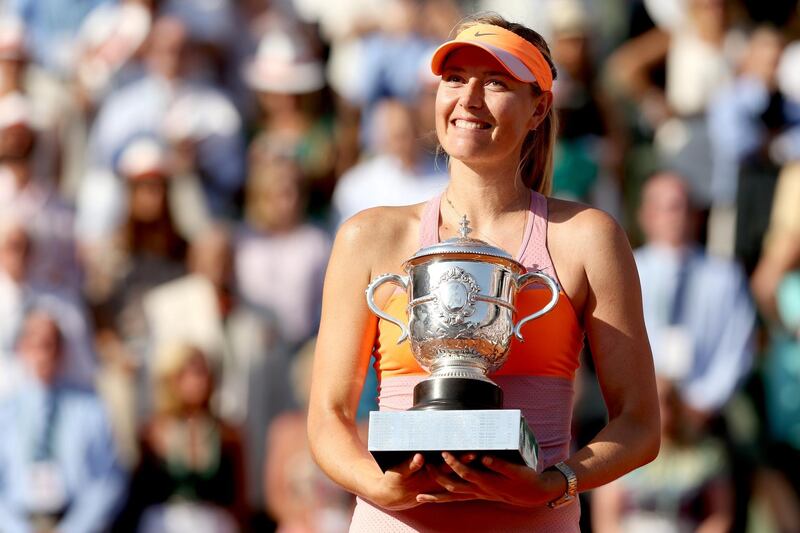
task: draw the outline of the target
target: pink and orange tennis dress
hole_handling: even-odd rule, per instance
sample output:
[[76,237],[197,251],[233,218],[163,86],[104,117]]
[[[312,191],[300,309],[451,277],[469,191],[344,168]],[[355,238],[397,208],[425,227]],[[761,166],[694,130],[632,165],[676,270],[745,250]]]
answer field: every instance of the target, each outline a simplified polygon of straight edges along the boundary
[[[567,458],[569,451],[574,379],[583,342],[583,331],[567,295],[562,291],[557,305],[547,314],[524,325],[522,332],[527,342],[521,343],[514,339],[507,362],[492,378],[504,391],[504,407],[521,409],[540,445],[540,468],[544,469]],[[424,504],[405,511],[386,511],[358,498],[351,525],[351,531],[390,533],[397,532],[534,531],[544,533],[567,533],[579,531],[580,508],[577,501],[554,510],[547,507],[525,508],[485,501],[458,502],[442,504]],[[379,410],[405,410],[412,407],[412,389],[427,374],[416,362],[406,341],[398,346],[399,327],[380,320],[375,343],[376,368],[380,384]],[[522,245],[516,259],[530,270],[541,270],[558,280],[546,246],[547,224],[547,198],[533,191]],[[440,196],[426,203],[421,222],[421,247],[433,245],[439,241],[438,231]],[[534,287],[517,296],[517,317],[524,316],[546,305],[551,292]],[[384,308],[385,312],[402,319],[407,318],[407,294],[398,289],[390,298]]]

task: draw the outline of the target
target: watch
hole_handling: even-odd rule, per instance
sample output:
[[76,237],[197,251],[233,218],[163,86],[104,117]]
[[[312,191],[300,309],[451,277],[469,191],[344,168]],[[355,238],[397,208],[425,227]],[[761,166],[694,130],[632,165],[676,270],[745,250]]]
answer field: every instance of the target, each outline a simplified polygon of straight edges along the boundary
[[577,494],[577,477],[573,470],[568,465],[563,462],[559,462],[551,467],[557,470],[566,478],[567,484],[567,488],[563,495],[547,504],[552,509],[560,507],[569,503],[575,499]]

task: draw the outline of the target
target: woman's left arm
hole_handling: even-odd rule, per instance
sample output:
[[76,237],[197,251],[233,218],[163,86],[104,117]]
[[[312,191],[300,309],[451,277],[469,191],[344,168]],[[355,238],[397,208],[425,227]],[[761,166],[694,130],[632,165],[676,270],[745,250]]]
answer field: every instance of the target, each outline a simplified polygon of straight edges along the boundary
[[[660,419],[652,356],[643,319],[640,285],[635,263],[626,235],[611,217],[599,210],[585,209],[575,216],[571,247],[574,253],[582,255],[587,288],[583,315],[586,332],[609,417],[609,422],[592,441],[565,461],[576,474],[579,491],[586,491],[605,484],[654,459],[657,455],[660,443]],[[538,505],[557,498],[566,491],[566,480],[560,472],[548,470],[540,474],[529,468],[512,464],[497,458],[486,457],[482,459],[489,472],[470,466],[471,457],[457,457],[444,453],[446,464],[460,477],[456,478],[443,469],[435,470],[429,466],[430,472],[449,493],[435,495],[427,494],[418,496],[418,501],[439,502],[480,498],[502,501],[518,505]]]
[[657,456],[660,444],[660,418],[652,355],[644,323],[640,283],[632,252],[625,233],[611,217],[601,211],[590,209],[581,213],[583,227],[589,227],[592,231],[584,231],[575,248],[582,250],[588,290],[583,316],[587,337],[593,356],[598,379],[608,412],[609,422],[589,444],[577,452],[565,462],[575,471],[581,492],[601,486],[652,460]]

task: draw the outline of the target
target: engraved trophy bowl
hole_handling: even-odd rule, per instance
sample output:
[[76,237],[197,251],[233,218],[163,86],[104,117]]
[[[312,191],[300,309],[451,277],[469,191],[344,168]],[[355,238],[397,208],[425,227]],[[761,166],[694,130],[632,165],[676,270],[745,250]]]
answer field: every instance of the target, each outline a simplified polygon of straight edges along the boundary
[[[503,409],[502,390],[488,377],[506,362],[513,335],[522,340],[521,328],[524,324],[550,311],[557,303],[559,292],[557,282],[543,272],[530,272],[505,251],[480,240],[469,238],[468,221],[463,217],[459,236],[419,250],[403,266],[408,275],[385,274],[373,280],[366,291],[368,305],[376,315],[398,326],[401,330],[398,344],[409,338],[412,352],[419,365],[431,374],[414,388],[414,410]],[[401,286],[408,294],[408,325],[382,311],[374,302],[374,291],[386,282]],[[551,297],[546,306],[514,323],[516,294],[532,283],[544,284],[550,291]]]

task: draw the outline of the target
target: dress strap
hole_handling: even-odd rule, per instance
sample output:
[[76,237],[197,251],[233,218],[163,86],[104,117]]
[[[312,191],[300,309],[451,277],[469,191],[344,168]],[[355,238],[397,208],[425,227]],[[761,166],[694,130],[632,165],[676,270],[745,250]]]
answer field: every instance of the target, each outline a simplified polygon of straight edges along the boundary
[[420,247],[424,247],[433,245],[439,243],[439,219],[441,199],[442,195],[440,194],[430,199],[425,205],[420,222]]
[[530,208],[531,212],[522,244],[523,248],[519,255],[519,261],[528,269],[540,270],[554,278],[558,283],[558,278],[547,247],[547,236],[548,214],[547,198],[536,191],[532,191]]

